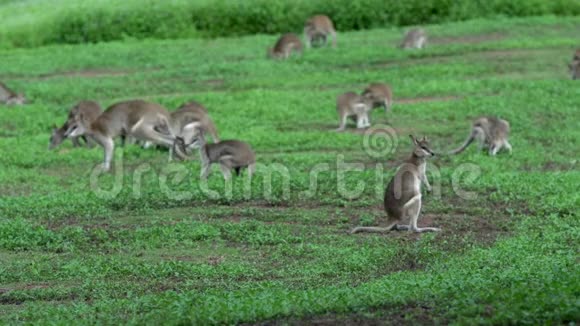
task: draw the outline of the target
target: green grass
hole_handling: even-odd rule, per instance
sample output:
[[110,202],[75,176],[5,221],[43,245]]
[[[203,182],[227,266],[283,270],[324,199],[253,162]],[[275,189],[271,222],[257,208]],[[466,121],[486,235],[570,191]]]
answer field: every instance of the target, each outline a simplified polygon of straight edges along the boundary
[[[353,323],[385,321],[396,324],[554,324],[580,321],[580,271],[578,267],[580,176],[578,169],[580,87],[569,78],[566,66],[577,44],[580,19],[548,17],[455,23],[428,27],[433,42],[426,50],[402,52],[394,47],[402,30],[376,30],[342,33],[338,49],[316,49],[284,62],[265,60],[265,49],[276,40],[271,35],[209,40],[137,41],[1,50],[0,80],[30,97],[31,105],[0,108],[0,252],[0,323],[69,324],[219,324],[273,322],[295,324],[323,321]],[[123,165],[123,174],[100,175],[99,187],[109,190],[116,183],[123,185],[111,196],[94,192],[89,185],[92,168],[102,160],[102,149],[73,148],[69,141],[53,152],[47,150],[51,124],[62,124],[71,105],[82,99],[95,99],[104,106],[130,98],[145,98],[173,109],[192,98],[205,104],[224,139],[241,139],[253,145],[260,164],[248,198],[242,177],[234,180],[230,195],[217,167],[209,178],[209,188],[219,193],[219,199],[208,196],[199,183],[199,161],[167,164],[167,151],[133,147],[117,148],[115,162]],[[435,151],[443,152],[463,142],[471,121],[479,115],[497,115],[511,122],[513,153],[490,157],[471,148],[458,157],[435,157],[428,170],[435,193],[425,194],[421,224],[440,226],[444,232],[432,234],[347,235],[354,225],[382,225],[382,190],[398,164],[410,153],[408,134],[428,135]],[[343,91],[359,91],[372,81],[385,81],[392,85],[396,103],[390,115],[376,109],[372,117],[373,124],[389,124],[398,132],[395,152],[374,158],[363,147],[363,134],[352,132],[336,133],[335,97]],[[289,173],[288,192],[281,172],[273,173],[270,193],[266,192],[269,171],[283,164]],[[341,174],[338,163],[362,163],[362,169]],[[462,199],[454,190],[454,185],[475,195],[475,199]],[[365,186],[352,200],[343,188],[353,191],[361,181]],[[314,192],[310,172],[320,167]],[[474,179],[457,171],[481,171]],[[168,166],[186,176],[168,172]]]
[[152,39],[173,39],[199,37],[225,37],[260,34],[277,34],[291,32],[301,33],[306,19],[319,13],[330,16],[339,32],[376,28],[442,23],[475,19],[505,17],[523,17],[547,15],[564,16],[580,16],[580,0],[494,0],[490,1],[468,0],[455,1],[443,0],[360,0],[355,2],[348,0],[211,0],[173,0],[169,1],[151,0],[103,0],[85,1],[63,0],[34,0],[0,1],[0,47],[33,47],[52,44],[96,43],[117,40]]

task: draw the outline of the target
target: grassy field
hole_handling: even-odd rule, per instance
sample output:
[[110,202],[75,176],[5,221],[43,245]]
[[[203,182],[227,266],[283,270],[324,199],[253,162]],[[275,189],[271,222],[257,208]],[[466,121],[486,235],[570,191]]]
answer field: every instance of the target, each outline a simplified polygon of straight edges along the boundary
[[[26,93],[32,103],[23,107],[0,107],[0,323],[77,324],[94,323],[247,324],[378,324],[554,324],[580,321],[579,209],[580,83],[570,80],[566,66],[579,41],[580,18],[544,18],[483,20],[428,27],[432,44],[424,51],[402,51],[394,47],[402,30],[374,30],[339,34],[339,47],[306,51],[304,56],[283,62],[265,60],[266,48],[276,40],[272,35],[208,40],[150,41],[0,50],[0,80]],[[69,141],[53,152],[47,150],[52,124],[62,124],[70,107],[82,99],[95,99],[105,107],[122,99],[145,98],[173,109],[192,98],[206,105],[223,139],[241,139],[253,145],[260,165],[248,193],[242,177],[227,185],[216,167],[205,190],[199,181],[199,161],[167,164],[167,151],[128,146],[116,149],[114,173],[91,177],[94,168],[102,159],[102,149],[73,148]],[[429,136],[434,151],[443,152],[461,143],[467,137],[472,119],[480,115],[495,115],[511,121],[513,153],[491,157],[472,148],[459,156],[434,158],[427,171],[435,191],[424,196],[421,225],[439,226],[444,230],[437,234],[347,235],[348,230],[357,225],[383,224],[382,190],[398,164],[411,152],[410,134]],[[392,84],[396,103],[390,115],[376,109],[370,121],[393,128],[387,139],[354,131],[336,133],[335,97],[343,91],[358,91],[374,80]],[[389,147],[386,152],[368,145],[368,140],[378,140],[375,145]],[[345,173],[345,163],[357,163],[356,169]]]

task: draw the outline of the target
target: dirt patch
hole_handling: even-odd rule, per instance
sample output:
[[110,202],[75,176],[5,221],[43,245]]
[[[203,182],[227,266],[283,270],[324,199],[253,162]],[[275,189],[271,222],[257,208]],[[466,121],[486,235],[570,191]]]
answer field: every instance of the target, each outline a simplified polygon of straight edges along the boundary
[[199,82],[199,84],[212,87],[213,88],[221,88],[224,86],[225,82],[225,80],[223,79],[209,79],[207,80],[203,80]]
[[492,33],[475,35],[471,35],[450,37],[432,37],[429,39],[429,43],[436,44],[449,44],[453,43],[472,44],[484,43],[487,42],[500,40],[505,38],[509,35],[506,33],[502,33],[496,32],[498,33]]
[[54,78],[69,77],[94,78],[99,77],[122,76],[126,76],[136,72],[137,71],[125,70],[96,69],[90,69],[88,70],[68,71],[62,72],[58,72],[43,74],[33,77],[26,77],[26,79],[45,80]]

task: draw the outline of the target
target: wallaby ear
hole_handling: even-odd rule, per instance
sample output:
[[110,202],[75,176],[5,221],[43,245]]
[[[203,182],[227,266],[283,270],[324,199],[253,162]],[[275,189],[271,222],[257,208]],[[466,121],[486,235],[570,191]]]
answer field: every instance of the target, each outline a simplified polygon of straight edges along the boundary
[[409,135],[409,136],[414,144],[416,145],[418,143],[416,139],[413,135]]
[[427,136],[423,136],[421,140],[422,141],[428,141],[426,137]]

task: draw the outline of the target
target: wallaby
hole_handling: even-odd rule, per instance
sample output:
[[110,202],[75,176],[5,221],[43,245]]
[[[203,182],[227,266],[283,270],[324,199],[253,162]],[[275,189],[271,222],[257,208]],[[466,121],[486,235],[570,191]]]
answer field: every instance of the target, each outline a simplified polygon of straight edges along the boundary
[[8,86],[1,82],[0,83],[0,104],[11,105],[23,105],[27,103],[27,101],[23,93],[18,93],[18,94],[11,90]]
[[[65,136],[66,132],[71,124],[76,121],[78,116],[82,115],[82,119],[78,119],[80,123],[87,127],[101,115],[102,110],[99,104],[93,101],[81,101],[72,107],[64,124],[58,129],[56,125],[54,125],[50,139],[49,148],[50,151],[60,145],[67,137]],[[78,138],[82,138],[88,148],[94,146],[91,140],[83,135],[76,137],[70,137],[74,147],[82,146],[81,145]]]
[[250,180],[255,169],[255,154],[249,144],[238,140],[223,140],[219,142],[210,144],[206,142],[203,130],[199,121],[186,126],[185,129],[190,129],[195,136],[193,140],[190,144],[185,143],[184,138],[177,137],[175,144],[176,149],[175,152],[184,152],[189,147],[198,148],[202,166],[200,178],[206,180],[210,172],[211,164],[219,163],[225,180],[231,179],[232,168],[239,177],[242,169],[247,168]]
[[375,108],[379,107],[383,107],[386,114],[391,107],[392,107],[393,99],[391,88],[387,84],[381,83],[372,83],[367,87],[366,87],[362,93],[362,96],[366,97],[372,101],[372,107]]
[[281,36],[277,41],[274,47],[268,49],[268,57],[276,59],[280,58],[282,59],[286,59],[294,52],[301,54],[303,50],[303,46],[301,41],[297,35],[293,33],[288,33]]
[[348,118],[355,120],[359,129],[365,128],[370,126],[370,123],[368,115],[372,107],[372,100],[366,97],[364,97],[353,92],[347,92],[338,96],[336,102],[336,108],[339,118],[339,128],[335,131],[342,131],[345,129]]
[[512,146],[509,144],[508,139],[510,131],[510,126],[508,121],[495,117],[481,117],[476,119],[473,123],[471,132],[469,136],[462,146],[448,153],[451,155],[460,153],[466,149],[476,138],[479,143],[479,151],[485,147],[488,148],[489,154],[493,156],[497,154],[497,152],[503,148],[506,148],[511,154],[512,150]]
[[322,40],[323,44],[327,44],[327,38],[329,35],[333,38],[332,42],[332,46],[336,47],[337,34],[333,23],[329,17],[325,15],[315,15],[307,20],[304,27],[304,33],[306,46],[309,48],[312,46],[314,40]]
[[576,80],[580,78],[580,58],[578,59],[573,60],[571,64],[569,64],[570,74],[571,72],[571,78],[574,80]]
[[[440,231],[440,228],[430,227],[418,228],[417,222],[421,209],[422,199],[421,188],[421,184],[424,183],[428,191],[432,190],[426,175],[426,159],[435,155],[429,147],[428,140],[424,137],[419,141],[411,135],[411,138],[415,146],[410,158],[405,161],[398,169],[386,188],[384,196],[384,207],[388,218],[386,227],[357,227],[352,230],[350,234],[361,232],[384,232],[398,230],[409,230],[415,232],[436,231]],[[398,224],[409,221],[409,225]]]
[[[107,108],[97,119],[87,126],[82,121],[84,118],[82,114],[77,117],[69,127],[65,136],[74,137],[86,134],[93,138],[104,150],[104,162],[102,166],[104,170],[109,171],[114,150],[114,138],[122,135],[134,137],[139,140],[150,141],[156,144],[164,145],[170,148],[174,145],[175,136],[168,111],[160,105],[142,100],[131,100],[114,104]],[[166,128],[170,134],[159,133],[155,128]]]
[[[190,144],[196,136],[192,128],[187,128],[185,127],[191,124],[197,122],[196,126],[205,134],[209,133],[212,137],[214,144],[220,141],[216,127],[209,115],[207,109],[201,104],[195,101],[191,101],[184,104],[171,113],[171,122],[175,131],[177,136],[182,137],[186,144]],[[191,148],[187,147],[185,151],[186,154],[190,154]],[[163,133],[168,133],[164,129]]]
[[427,42],[427,35],[424,29],[420,28],[415,28],[408,31],[405,35],[403,40],[400,45],[400,48],[405,49],[421,49],[425,47]]
[[572,61],[580,60],[580,49],[576,49],[576,50],[572,59]]

